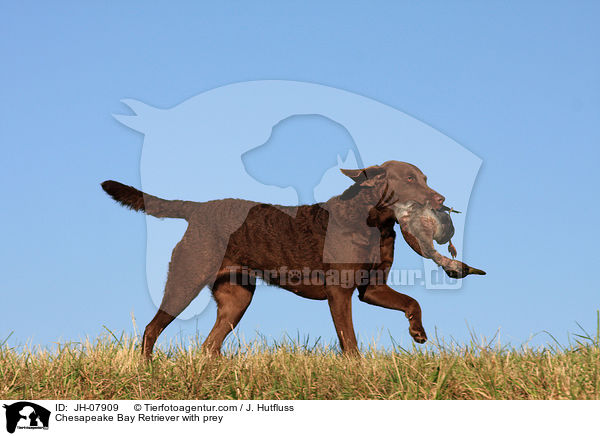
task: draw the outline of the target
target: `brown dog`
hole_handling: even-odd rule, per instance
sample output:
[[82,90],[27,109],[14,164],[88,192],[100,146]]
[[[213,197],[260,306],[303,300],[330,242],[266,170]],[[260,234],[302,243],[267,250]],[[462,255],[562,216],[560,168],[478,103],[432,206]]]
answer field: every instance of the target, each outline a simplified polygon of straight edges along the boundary
[[449,239],[455,231],[443,205],[445,198],[427,186],[427,177],[415,166],[404,162],[389,161],[381,165],[357,170],[341,170],[355,182],[342,194],[323,203],[293,207],[257,203],[238,199],[226,199],[199,203],[186,201],[160,199],[115,181],[104,181],[101,187],[116,201],[132,209],[158,217],[184,218],[190,223],[184,235],[173,251],[163,300],[157,314],[145,329],[142,350],[144,357],[150,358],[155,341],[164,328],[183,311],[205,285],[210,287],[218,308],[216,322],[202,348],[217,355],[225,338],[239,322],[253,297],[256,277],[307,298],[327,300],[342,350],[346,353],[356,353],[358,349],[352,321],[351,296],[357,288],[360,301],[404,312],[409,321],[409,331],[415,342],[422,343],[427,339],[421,320],[421,308],[415,299],[392,290],[385,282],[393,260],[395,235],[394,224],[400,221],[405,239],[416,252],[439,263],[452,278],[484,273],[462,263],[442,256],[433,247],[433,240]]

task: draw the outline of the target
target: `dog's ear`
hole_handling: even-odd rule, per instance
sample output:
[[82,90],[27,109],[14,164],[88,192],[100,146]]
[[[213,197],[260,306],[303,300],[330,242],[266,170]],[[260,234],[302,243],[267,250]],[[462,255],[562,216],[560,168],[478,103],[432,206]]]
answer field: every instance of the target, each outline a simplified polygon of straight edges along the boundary
[[378,165],[374,165],[363,169],[341,169],[341,172],[345,175],[351,178],[354,182],[363,186],[375,186],[377,176],[385,175],[386,171],[384,168]]

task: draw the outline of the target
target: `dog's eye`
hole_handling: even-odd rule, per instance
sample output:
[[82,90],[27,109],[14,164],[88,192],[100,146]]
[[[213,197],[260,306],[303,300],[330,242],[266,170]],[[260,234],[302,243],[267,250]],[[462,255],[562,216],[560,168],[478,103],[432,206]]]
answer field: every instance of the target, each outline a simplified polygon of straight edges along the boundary
[[407,180],[410,182],[414,182],[415,180],[414,176],[408,176]]

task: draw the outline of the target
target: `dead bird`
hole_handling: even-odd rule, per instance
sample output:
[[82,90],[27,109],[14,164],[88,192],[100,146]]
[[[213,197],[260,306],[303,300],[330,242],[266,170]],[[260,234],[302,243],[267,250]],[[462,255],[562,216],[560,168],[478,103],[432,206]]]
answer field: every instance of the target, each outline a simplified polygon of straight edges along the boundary
[[456,257],[457,253],[451,239],[455,231],[450,215],[451,212],[461,213],[444,205],[438,209],[433,209],[427,204],[423,205],[415,202],[405,204],[393,204],[403,237],[410,247],[421,256],[431,259],[443,268],[447,275],[452,278],[462,278],[470,274],[485,275],[485,271],[467,265],[462,262],[444,256],[437,251],[433,244],[434,239],[440,245],[448,243],[448,250],[452,257]]

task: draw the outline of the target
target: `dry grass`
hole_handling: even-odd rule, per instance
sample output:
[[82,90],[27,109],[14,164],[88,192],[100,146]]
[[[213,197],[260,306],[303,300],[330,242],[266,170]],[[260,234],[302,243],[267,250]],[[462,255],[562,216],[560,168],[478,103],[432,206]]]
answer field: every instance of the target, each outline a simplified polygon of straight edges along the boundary
[[0,398],[7,399],[600,399],[600,351],[598,333],[594,338],[587,334],[576,335],[575,343],[564,349],[557,344],[538,349],[523,347],[519,349],[473,344],[448,346],[437,344],[406,350],[396,347],[393,352],[378,351],[374,348],[364,351],[362,358],[346,358],[327,346],[287,341],[268,346],[260,340],[248,345],[238,344],[230,345],[223,358],[214,359],[203,355],[197,346],[172,345],[157,351],[153,362],[147,365],[139,358],[139,338],[115,337],[112,333],[93,342],[58,345],[55,350],[10,349],[6,345],[0,346]]

